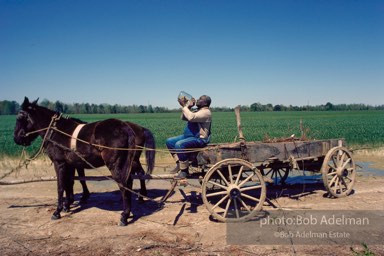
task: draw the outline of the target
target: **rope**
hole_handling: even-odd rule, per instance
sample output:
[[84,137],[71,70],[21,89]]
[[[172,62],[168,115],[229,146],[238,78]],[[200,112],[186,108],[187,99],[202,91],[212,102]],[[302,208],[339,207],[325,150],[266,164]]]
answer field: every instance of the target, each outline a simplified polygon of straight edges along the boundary
[[[19,164],[17,166],[7,173],[0,177],[0,180],[8,176],[14,172],[21,169],[22,165],[28,168],[29,163],[34,160],[40,155],[43,150],[45,141],[47,140],[48,136],[48,132],[46,132],[43,138],[43,140],[38,151],[31,157],[28,157],[24,146],[23,149],[21,153]],[[61,113],[58,117],[56,114],[51,118],[51,121],[48,127],[31,132],[28,133],[24,136],[28,136],[31,134],[51,129],[51,128],[55,122],[61,118]],[[22,160],[24,156],[27,159]]]
[[[137,145],[136,146],[137,149],[124,148],[116,147],[111,147],[103,145],[98,144],[94,144],[88,141],[81,139],[73,137],[72,135],[60,130],[55,127],[52,127],[52,130],[54,130],[70,138],[75,139],[85,144],[103,149],[117,150],[124,151],[131,151],[146,150],[158,152],[170,152],[168,149],[157,149],[145,147]],[[204,151],[204,148],[191,148],[187,149],[179,149],[181,150],[176,149],[172,149],[171,152],[173,153],[183,152],[184,153],[190,153]]]
[[[88,145],[104,149],[116,150],[127,151],[148,150],[150,150],[149,151],[178,153],[195,153],[199,152],[204,151],[204,148],[198,148],[178,149],[174,149],[170,150],[166,149],[156,149],[152,148],[144,147],[137,145],[136,146],[137,149],[122,148],[116,147],[111,147],[103,145],[90,143],[90,142],[80,139],[77,136],[76,138],[71,135],[73,134],[69,134],[61,130],[54,126],[53,127],[54,122],[60,119],[63,113],[59,113],[61,114],[57,117],[56,113],[52,118],[51,121],[48,127],[26,133],[25,137],[35,133],[39,133],[43,131],[47,130],[40,148],[42,150],[43,145],[46,138],[49,130],[53,130],[58,132],[72,139],[74,139]],[[37,155],[41,153],[40,151],[36,156],[37,158]]]
[[26,133],[25,136],[28,136],[32,134],[41,132],[42,131],[50,129],[48,128],[50,127],[45,127],[47,128],[44,128],[37,130]]
[[[125,148],[111,147],[98,144],[94,144],[84,140],[78,138],[74,138],[72,135],[65,132],[61,130],[54,126],[55,122],[61,118],[62,114],[58,116],[55,114],[52,118],[50,123],[48,127],[33,131],[29,132],[24,136],[28,136],[35,133],[39,133],[43,131],[46,131],[39,149],[36,154],[32,157],[26,159],[22,162],[19,163],[18,167],[6,174],[1,177],[0,176],[0,180],[9,175],[17,169],[20,169],[23,165],[27,166],[29,162],[34,160],[40,155],[44,148],[45,142],[48,141],[62,148],[73,152],[81,159],[92,168],[97,169],[93,165],[86,160],[80,153],[75,150],[66,147],[52,140],[48,136],[52,135],[52,131],[58,132],[72,139],[74,139],[88,145],[100,148],[100,149],[121,150],[127,151],[146,150],[151,150],[157,152],[170,152],[169,150],[165,149],[162,150],[151,148],[136,145],[136,149]],[[159,204],[163,204],[170,195],[174,189],[178,181],[173,180],[171,189],[168,192],[160,201],[151,198],[124,186],[124,185],[120,183],[108,176],[104,175],[106,179],[116,182],[119,187],[124,189],[138,196]],[[205,150],[202,148],[192,148],[188,149],[184,149],[180,150],[175,149],[171,150],[171,153],[176,153],[180,152],[187,153],[199,152]],[[23,148],[22,155],[21,157],[26,154],[25,148]],[[161,179],[159,175],[159,179],[164,180],[169,180],[169,178],[162,178]],[[187,182],[190,186],[198,187],[188,182]],[[132,169],[132,161],[130,166]],[[131,169],[129,173],[130,176]],[[133,158],[130,160],[133,161]]]
[[37,152],[32,158],[29,158],[27,159],[29,162],[36,159],[41,153],[43,150],[45,142],[50,134],[49,131],[52,127],[56,121],[60,119],[62,114],[61,114],[57,117],[56,113],[51,119],[51,121],[48,127],[47,126],[47,131],[44,136],[43,139],[43,140],[38,151]]

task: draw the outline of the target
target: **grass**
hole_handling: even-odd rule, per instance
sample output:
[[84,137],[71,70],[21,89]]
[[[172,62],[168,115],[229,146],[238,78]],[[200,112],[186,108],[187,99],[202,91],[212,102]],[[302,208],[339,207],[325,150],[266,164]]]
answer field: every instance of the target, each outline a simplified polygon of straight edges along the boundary
[[[297,137],[301,137],[300,123],[303,126],[307,137],[314,139],[344,138],[350,148],[358,149],[365,148],[381,148],[384,144],[384,111],[322,111],[317,112],[245,112],[241,113],[241,122],[244,135],[247,141],[262,141],[264,137],[275,138],[290,137],[293,133]],[[157,148],[165,149],[165,140],[169,137],[182,133],[185,123],[180,120],[180,113],[171,113],[151,114],[147,113],[145,114],[83,115],[72,116],[90,122],[111,118],[116,118],[133,122],[141,125],[151,130],[155,136]],[[238,134],[235,114],[231,112],[213,112],[212,135],[212,143],[223,143],[232,142],[237,138]],[[15,124],[16,116],[0,116],[0,157],[9,156],[20,156],[22,148],[13,142],[13,131]],[[41,139],[37,139],[27,150],[30,155],[37,151],[41,143]]]
[[356,251],[354,248],[350,247],[350,249],[354,256],[375,256],[375,253],[371,251],[365,243],[362,243],[363,249],[362,251]]

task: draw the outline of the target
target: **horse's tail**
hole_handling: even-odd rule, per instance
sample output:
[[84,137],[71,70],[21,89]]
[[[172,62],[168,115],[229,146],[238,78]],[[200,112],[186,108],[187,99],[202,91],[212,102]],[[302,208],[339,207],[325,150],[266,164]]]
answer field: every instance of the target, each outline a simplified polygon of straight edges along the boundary
[[126,171],[124,174],[125,178],[122,180],[128,181],[129,178],[132,170],[135,153],[136,145],[135,140],[135,136],[136,136],[132,128],[127,125],[122,129],[126,132],[126,133],[128,137],[127,153],[127,157],[125,162],[124,165],[123,170],[127,170]]
[[151,131],[145,128],[144,129],[145,144],[144,145],[146,150],[145,152],[147,167],[147,174],[151,174],[155,166],[155,155],[156,151],[155,150],[156,146],[155,143],[155,139]]

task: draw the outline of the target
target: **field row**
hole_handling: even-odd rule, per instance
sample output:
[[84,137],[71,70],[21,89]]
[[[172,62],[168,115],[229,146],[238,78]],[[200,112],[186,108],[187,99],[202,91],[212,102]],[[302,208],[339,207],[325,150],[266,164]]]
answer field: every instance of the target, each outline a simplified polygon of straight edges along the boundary
[[[297,138],[303,135],[310,139],[318,139],[345,138],[350,148],[375,147],[384,146],[384,111],[342,111],[338,112],[328,111],[326,112],[245,112],[241,113],[241,122],[244,134],[247,141],[261,141],[269,139],[288,137],[294,134]],[[133,122],[141,125],[151,130],[155,137],[158,148],[165,148],[165,142],[166,138],[180,134],[183,130],[185,124],[180,118],[180,114],[176,113],[163,113],[159,114],[128,114],[106,115],[80,115],[72,116],[88,122],[112,118],[116,118]],[[238,134],[235,114],[231,112],[218,112],[213,114],[212,133],[212,143],[219,143],[232,142],[236,140]],[[0,154],[4,156],[19,156],[23,147],[16,145],[13,141],[13,132],[15,124],[16,116],[0,116],[0,128],[1,144]],[[38,139],[32,146],[28,148],[28,152],[35,152],[40,146],[41,139]]]

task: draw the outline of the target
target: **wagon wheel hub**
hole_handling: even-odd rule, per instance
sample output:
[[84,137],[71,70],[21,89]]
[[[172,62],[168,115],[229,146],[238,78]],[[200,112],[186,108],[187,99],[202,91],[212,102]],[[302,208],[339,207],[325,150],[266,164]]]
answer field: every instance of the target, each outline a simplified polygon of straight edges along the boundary
[[232,184],[228,187],[227,191],[229,196],[233,199],[241,197],[241,192],[238,186],[237,186],[233,184]]
[[348,170],[342,167],[338,167],[336,173],[339,178],[346,177],[348,176]]

